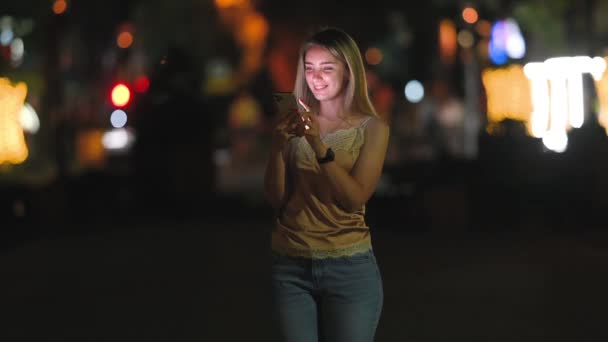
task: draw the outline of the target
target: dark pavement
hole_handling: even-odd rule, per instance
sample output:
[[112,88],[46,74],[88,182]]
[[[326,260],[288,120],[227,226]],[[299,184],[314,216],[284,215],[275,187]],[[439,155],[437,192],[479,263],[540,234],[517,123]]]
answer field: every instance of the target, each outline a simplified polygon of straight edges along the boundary
[[[75,226],[69,233],[30,239],[4,248],[0,256],[1,341],[271,341],[272,322],[269,316],[268,261],[268,223],[262,220],[242,221],[158,220],[152,222]],[[384,279],[385,305],[375,341],[468,341],[605,341],[608,337],[606,326],[608,299],[608,233],[595,230],[584,233],[512,232],[492,233],[410,233],[405,228],[373,231],[374,245]]]

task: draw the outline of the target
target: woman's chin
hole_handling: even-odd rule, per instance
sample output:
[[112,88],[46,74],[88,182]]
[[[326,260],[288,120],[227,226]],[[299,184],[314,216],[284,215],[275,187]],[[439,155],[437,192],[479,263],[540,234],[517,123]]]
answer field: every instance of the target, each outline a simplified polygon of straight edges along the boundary
[[323,93],[319,93],[315,94],[313,93],[314,98],[318,101],[321,101],[326,100],[330,97],[328,95]]

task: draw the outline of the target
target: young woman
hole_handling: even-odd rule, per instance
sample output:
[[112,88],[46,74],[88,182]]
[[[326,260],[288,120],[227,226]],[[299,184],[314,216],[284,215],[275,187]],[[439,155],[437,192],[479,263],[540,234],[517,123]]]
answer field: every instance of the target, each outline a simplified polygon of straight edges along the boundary
[[278,121],[273,134],[273,142],[265,174],[265,194],[278,213],[275,229],[272,234],[272,274],[274,305],[281,341],[320,341],[345,342],[372,341],[380,316],[383,300],[382,281],[372,248],[370,230],[365,220],[365,205],[374,191],[382,171],[389,137],[389,127],[377,115],[369,99],[364,67],[358,46],[348,34],[339,29],[327,28],[316,33],[302,45],[293,95],[301,102],[301,110],[283,115]]

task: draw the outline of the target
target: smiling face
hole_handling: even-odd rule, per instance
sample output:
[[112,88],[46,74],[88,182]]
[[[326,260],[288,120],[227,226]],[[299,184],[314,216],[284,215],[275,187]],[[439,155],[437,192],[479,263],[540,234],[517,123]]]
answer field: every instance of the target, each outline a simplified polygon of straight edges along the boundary
[[345,94],[347,74],[345,64],[333,55],[325,48],[320,46],[314,45],[307,50],[304,57],[304,64],[306,81],[309,88],[318,101],[331,101],[343,98]]

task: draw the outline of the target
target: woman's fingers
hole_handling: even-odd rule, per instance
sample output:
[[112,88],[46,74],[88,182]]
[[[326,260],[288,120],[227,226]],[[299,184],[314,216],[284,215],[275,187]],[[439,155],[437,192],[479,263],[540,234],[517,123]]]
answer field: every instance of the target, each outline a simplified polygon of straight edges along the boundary
[[301,119],[307,130],[311,128],[316,122],[316,118],[315,115],[309,112],[303,112],[305,113],[300,113],[302,119]]
[[309,121],[306,116],[301,113],[300,114],[300,125],[304,125],[304,126],[306,130],[309,129],[310,126],[307,124]]

